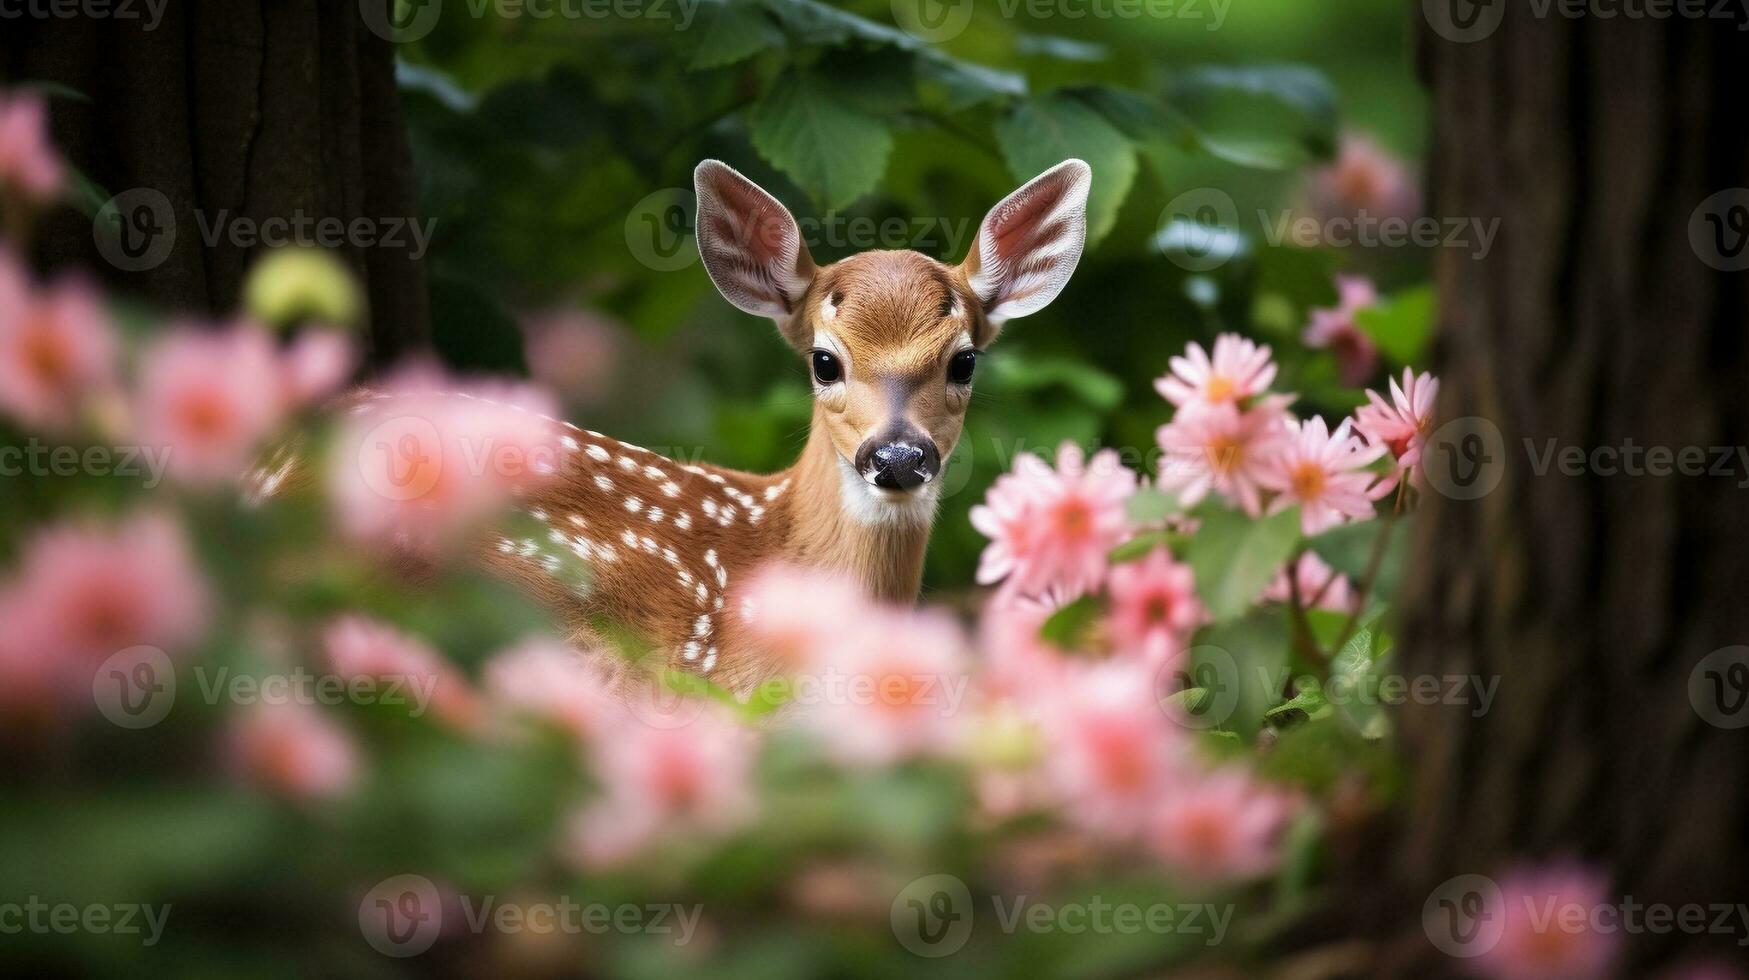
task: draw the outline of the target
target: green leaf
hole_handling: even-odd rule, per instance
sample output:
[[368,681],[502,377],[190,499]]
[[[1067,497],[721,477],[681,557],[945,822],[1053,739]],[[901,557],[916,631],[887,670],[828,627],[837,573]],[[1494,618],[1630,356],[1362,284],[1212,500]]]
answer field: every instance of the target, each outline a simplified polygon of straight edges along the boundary
[[1303,679],[1294,696],[1265,712],[1266,717],[1273,719],[1284,719],[1296,711],[1314,719],[1322,716],[1329,707],[1323,687],[1316,682],[1315,678],[1308,678]]
[[1370,336],[1387,356],[1398,363],[1411,364],[1423,358],[1434,320],[1434,297],[1431,287],[1423,285],[1396,293],[1373,306],[1359,311],[1355,317],[1356,324]]
[[1140,559],[1157,549],[1171,550],[1180,537],[1169,531],[1152,531],[1137,536],[1119,545],[1110,552],[1109,560],[1114,563],[1122,563]]
[[908,50],[922,47],[922,42],[898,29],[878,23],[812,0],[765,0],[765,6],[778,16],[786,31],[799,43],[841,45],[852,41],[888,45]]
[[1286,613],[1279,607],[1259,610],[1200,631],[1188,655],[1188,679],[1211,690],[1203,719],[1249,738],[1259,730],[1270,707],[1279,703],[1288,677],[1287,661],[1289,634]]
[[836,211],[874,188],[884,173],[895,140],[886,124],[835,94],[830,86],[805,76],[785,75],[747,114],[752,142],[761,155],[785,173],[824,208]]
[[1299,538],[1299,517],[1297,508],[1254,520],[1239,512],[1210,507],[1202,513],[1202,524],[1186,544],[1185,555],[1195,574],[1199,594],[1217,622],[1233,619],[1251,606],[1291,554]]
[[972,63],[946,56],[931,48],[918,51],[915,68],[919,86],[927,103],[940,106],[950,112],[958,112],[984,103],[1024,97],[1029,89],[1024,75]]
[[1126,514],[1130,522],[1136,524],[1155,524],[1178,512],[1178,502],[1176,496],[1150,487],[1139,489],[1126,500]]
[[1088,209],[1088,242],[1096,242],[1112,229],[1120,206],[1130,188],[1137,171],[1136,154],[1128,138],[1104,116],[1069,93],[1055,93],[1020,101],[996,126],[997,141],[1014,177],[1027,181],[1070,157],[1083,159],[1092,167],[1093,179]]
[[1329,686],[1333,693],[1331,700],[1347,720],[1366,738],[1381,738],[1388,732],[1388,720],[1384,714],[1379,699],[1379,665],[1383,659],[1380,636],[1371,623],[1357,631],[1331,661]]
[[750,3],[729,0],[722,4],[704,31],[689,63],[691,69],[698,70],[722,67],[739,62],[767,48],[785,45],[785,36],[771,21],[763,7]]
[[1337,115],[1335,88],[1321,72],[1307,66],[1279,65],[1238,67],[1208,66],[1181,73],[1172,82],[1169,94],[1173,105],[1190,122],[1202,147],[1212,155],[1240,165],[1265,169],[1286,169],[1327,158],[1334,152]]
[[1408,535],[1403,529],[1393,529],[1393,521],[1373,520],[1340,525],[1310,539],[1307,545],[1328,565],[1347,576],[1356,586],[1363,581],[1379,536],[1387,533],[1391,534],[1379,562],[1370,593],[1389,601],[1396,596],[1406,558]]
[[1000,378],[999,383],[1016,391],[1032,391],[1056,387],[1067,389],[1089,405],[1103,412],[1113,411],[1123,401],[1124,391],[1122,382],[1091,364],[1067,357],[1030,355],[1017,352],[1009,352],[991,359],[989,369]]
[[1042,640],[1064,650],[1082,650],[1086,638],[1100,614],[1100,605],[1093,596],[1087,594],[1065,605],[1053,612],[1040,628],[1039,635]]

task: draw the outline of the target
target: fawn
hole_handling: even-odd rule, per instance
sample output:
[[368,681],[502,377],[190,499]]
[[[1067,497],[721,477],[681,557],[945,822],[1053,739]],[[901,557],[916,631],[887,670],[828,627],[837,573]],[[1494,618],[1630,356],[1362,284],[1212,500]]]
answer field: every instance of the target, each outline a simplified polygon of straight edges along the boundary
[[[766,562],[778,561],[845,574],[881,600],[915,600],[940,487],[937,476],[960,435],[977,360],[1007,319],[1035,312],[1060,293],[1083,252],[1090,167],[1071,158],[1017,189],[985,216],[969,256],[956,268],[910,250],[865,252],[824,267],[815,264],[790,213],[771,195],[724,163],[708,159],[695,170],[697,243],[707,272],[724,298],[745,312],[770,318],[808,366],[815,396],[809,436],[800,457],[790,469],[767,475],[676,463],[645,449],[561,422],[566,476],[527,488],[520,508],[545,526],[534,536],[498,539],[486,562],[558,610],[583,647],[590,646],[592,624],[604,620],[643,638],[669,667],[700,673],[730,690],[745,691],[775,670],[747,638],[733,587]],[[590,580],[584,589],[556,574],[558,551],[585,559]]]

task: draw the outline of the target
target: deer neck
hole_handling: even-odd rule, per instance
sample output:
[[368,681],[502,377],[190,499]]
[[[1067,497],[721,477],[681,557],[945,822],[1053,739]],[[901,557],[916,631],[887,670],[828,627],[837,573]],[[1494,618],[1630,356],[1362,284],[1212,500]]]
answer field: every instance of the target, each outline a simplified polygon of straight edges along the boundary
[[920,489],[915,498],[893,502],[877,499],[852,467],[838,454],[817,417],[805,450],[787,475],[794,483],[787,496],[792,511],[785,557],[795,563],[845,573],[877,598],[898,603],[914,602],[919,592],[926,548],[934,516],[938,482]]

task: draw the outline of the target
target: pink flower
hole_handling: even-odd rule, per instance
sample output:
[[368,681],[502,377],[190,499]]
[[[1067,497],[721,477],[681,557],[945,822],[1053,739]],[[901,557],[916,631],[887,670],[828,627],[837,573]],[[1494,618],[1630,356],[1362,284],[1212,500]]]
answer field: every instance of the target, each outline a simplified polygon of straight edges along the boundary
[[1344,420],[1334,433],[1329,432],[1322,418],[1315,417],[1293,425],[1293,438],[1267,462],[1259,478],[1263,486],[1278,493],[1268,509],[1271,514],[1296,505],[1301,508],[1302,532],[1310,536],[1350,519],[1372,518],[1377,476],[1364,468],[1385,454],[1383,447],[1370,447],[1350,433],[1350,420]]
[[1382,489],[1389,490],[1403,473],[1408,473],[1412,485],[1421,486],[1421,457],[1432,423],[1439,383],[1431,374],[1415,374],[1412,369],[1405,368],[1401,386],[1394,378],[1390,382],[1391,401],[1387,403],[1383,397],[1371,390],[1367,391],[1369,404],[1356,409],[1353,427],[1373,445],[1387,448],[1396,461],[1397,472]]
[[1180,408],[1194,405],[1207,406],[1236,403],[1242,406],[1246,401],[1266,391],[1276,374],[1269,347],[1257,345],[1237,334],[1220,334],[1215,340],[1212,358],[1196,343],[1189,343],[1184,356],[1170,358],[1170,373],[1156,380],[1155,387],[1167,401]]
[[343,795],[356,784],[358,772],[357,749],[347,732],[318,709],[302,702],[288,701],[261,702],[238,717],[233,726],[230,747],[232,765],[243,778],[269,791],[298,799],[324,799]]
[[63,167],[48,138],[45,106],[36,96],[23,94],[9,97],[0,94],[0,186],[10,186],[27,199],[46,202],[58,195],[64,180]]
[[73,423],[82,397],[113,382],[115,367],[115,336],[97,296],[87,285],[65,281],[33,297],[23,273],[6,254],[0,251],[0,408],[28,426],[62,431]]
[[1108,586],[1110,599],[1109,626],[1113,638],[1122,649],[1139,651],[1150,664],[1161,665],[1177,658],[1183,651],[1186,638],[1205,620],[1206,613],[1196,595],[1194,575],[1189,567],[1174,561],[1168,551],[1161,547],[1138,561],[1118,564],[1112,569]]
[[1140,829],[1144,819],[1185,763],[1184,735],[1154,701],[1154,671],[1138,660],[1110,660],[1075,664],[1046,702],[1037,706],[1047,746],[1045,754],[1047,772],[1069,820],[1078,826],[1124,837]]
[[983,669],[979,677],[981,692],[989,696],[1028,696],[1033,692],[1048,692],[1055,689],[1068,662],[1063,651],[1046,642],[1040,635],[1042,627],[1061,605],[1054,593],[1045,598],[996,596],[987,602],[980,619],[978,637]]
[[844,764],[875,767],[948,749],[958,736],[968,683],[964,639],[957,624],[943,613],[871,609],[853,623],[842,624],[833,659],[818,673],[795,678],[794,698],[799,723],[816,734],[828,753]]
[[328,473],[329,491],[339,511],[340,524],[350,535],[387,541],[405,549],[429,550],[455,542],[506,505],[515,492],[558,473],[564,428],[550,416],[556,409],[545,395],[527,386],[460,385],[428,369],[415,368],[392,377],[383,391],[358,406],[343,424]]
[[593,671],[580,652],[554,642],[536,640],[495,656],[483,669],[486,689],[496,702],[516,712],[547,721],[581,739],[591,740],[602,736],[624,711],[608,692],[603,678]]
[[239,478],[259,445],[278,426],[284,415],[280,370],[271,338],[262,330],[243,323],[215,332],[183,326],[154,343],[145,355],[141,373],[141,435],[146,444],[169,449],[169,472],[189,483],[221,483]]
[[326,397],[336,392],[352,373],[357,359],[356,347],[348,335],[332,329],[313,328],[304,330],[282,355],[283,397],[288,407],[303,407]]
[[[1590,980],[1608,975],[1619,948],[1617,933],[1598,930],[1597,910],[1615,904],[1609,895],[1606,875],[1581,865],[1563,863],[1514,869],[1499,879],[1497,904],[1493,895],[1482,914],[1502,926],[1496,943],[1470,961],[1478,973],[1499,980]],[[1492,929],[1481,934],[1491,938]]]
[[562,310],[539,315],[525,325],[527,361],[533,378],[575,404],[601,403],[612,392],[626,338],[623,326],[598,313],[581,310]]
[[1329,349],[1337,362],[1339,378],[1344,385],[1359,386],[1372,376],[1378,365],[1378,352],[1375,342],[1356,324],[1356,313],[1377,303],[1377,295],[1372,283],[1363,277],[1337,276],[1336,281],[1338,292],[1338,305],[1331,309],[1316,309],[1311,311],[1309,324],[1302,337],[1304,344],[1315,349]]
[[386,703],[390,693],[396,693],[408,705],[410,715],[416,716],[429,707],[439,719],[458,727],[470,727],[479,716],[475,693],[456,669],[430,646],[389,626],[361,616],[349,615],[332,622],[323,634],[324,647],[334,672],[348,679],[371,679],[390,683],[379,689]]
[[1170,788],[1150,816],[1144,837],[1146,845],[1172,868],[1185,875],[1204,880],[1244,880],[1271,872],[1279,860],[1279,836],[1295,809],[1295,798],[1259,784],[1242,770],[1228,769],[1199,776]]
[[[1308,608],[1317,608],[1346,613],[1354,610],[1355,598],[1349,578],[1328,566],[1315,552],[1307,551],[1292,566],[1299,601]],[[1291,601],[1293,594],[1288,575],[1288,567],[1283,567],[1262,594],[1265,600],[1285,603]]]
[[1307,206],[1321,218],[1357,216],[1363,214],[1375,219],[1417,217],[1422,209],[1414,175],[1401,159],[1385,150],[1369,137],[1355,133],[1346,133],[1341,138],[1337,158],[1332,165],[1309,175],[1306,191]]
[[655,727],[629,721],[594,745],[596,772],[604,787],[603,796],[576,815],[571,828],[570,852],[585,867],[609,867],[626,862],[659,842],[677,844],[700,838],[716,838],[737,830],[753,816],[752,765],[757,745],[751,733],[715,709],[708,709],[689,724],[677,727]]
[[144,513],[111,530],[61,524],[38,533],[25,547],[15,602],[28,627],[9,622],[8,629],[23,629],[46,653],[93,668],[106,656],[136,645],[156,646],[172,653],[198,643],[207,628],[208,592],[191,558],[180,529],[166,517]]
[[38,638],[43,618],[29,603],[29,598],[21,588],[8,588],[0,595],[0,654],[0,731],[38,731],[52,725],[75,694],[77,673],[68,662],[57,659],[55,650]]
[[1011,480],[998,480],[985,504],[972,508],[972,524],[993,541],[981,558],[978,580],[985,585],[1006,576],[1008,594],[1036,595],[1054,587],[1063,595],[1074,596],[1098,587],[1106,574],[1109,553],[1129,532],[1124,503],[1136,488],[1136,474],[1122,465],[1114,450],[1101,450],[1088,460],[1074,443],[1064,442],[1059,449],[1056,471],[1031,453],[1018,454]]
[[1286,396],[1265,396],[1243,412],[1234,403],[1180,410],[1171,422],[1156,431],[1157,442],[1165,454],[1157,481],[1159,488],[1176,492],[1181,506],[1190,507],[1201,501],[1213,489],[1254,517],[1262,513],[1262,481],[1269,463],[1291,438]]
[[751,637],[756,640],[770,667],[780,673],[817,672],[831,664],[834,650],[848,625],[874,613],[872,607],[855,583],[839,574],[783,564],[771,564],[755,572],[741,592],[740,615]]

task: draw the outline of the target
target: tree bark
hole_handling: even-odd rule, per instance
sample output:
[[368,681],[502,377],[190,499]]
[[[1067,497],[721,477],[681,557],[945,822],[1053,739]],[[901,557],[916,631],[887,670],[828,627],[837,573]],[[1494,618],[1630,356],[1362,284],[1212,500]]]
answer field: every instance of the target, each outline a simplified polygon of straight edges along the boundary
[[[1749,642],[1749,472],[1735,455],[1730,475],[1622,475],[1587,462],[1579,476],[1535,469],[1547,447],[1706,447],[1749,446],[1749,271],[1717,271],[1689,235],[1696,208],[1719,191],[1749,186],[1749,134],[1742,103],[1749,90],[1749,37],[1739,20],[1569,18],[1514,1],[1491,36],[1462,44],[1424,27],[1420,54],[1433,97],[1432,213],[1501,223],[1496,246],[1483,261],[1448,248],[1437,258],[1439,418],[1481,417],[1502,433],[1501,483],[1475,501],[1425,493],[1415,531],[1415,572],[1406,587],[1397,656],[1403,673],[1499,677],[1491,710],[1472,718],[1472,705],[1405,706],[1394,714],[1409,780],[1389,843],[1355,856],[1351,871],[1380,880],[1362,914],[1387,942],[1378,975],[1459,974],[1462,964],[1436,951],[1422,929],[1423,902],[1447,878],[1552,858],[1577,857],[1612,874],[1612,897],[1646,903],[1749,901],[1749,781],[1743,778],[1749,731],[1708,723],[1689,697],[1691,673],[1713,650]],[[1698,953],[1741,958],[1735,935],[1627,935],[1621,976],[1638,976]],[[1431,446],[1430,466],[1453,465]]]
[[[223,317],[236,309],[245,272],[263,246],[210,237],[220,221],[254,225],[270,218],[316,221],[365,219],[381,229],[416,216],[413,170],[395,82],[393,45],[369,30],[353,0],[243,3],[195,0],[164,4],[161,21],[152,25],[143,2],[130,5],[140,18],[9,19],[0,35],[0,77],[9,82],[53,82],[74,89],[90,101],[56,98],[50,107],[53,138],[70,162],[113,196],[135,188],[152,188],[169,198],[176,230],[175,246],[160,265],[129,272],[106,263],[94,244],[92,221],[71,208],[58,209],[41,227],[33,256],[41,267],[93,270],[113,287],[166,308]],[[409,235],[397,246],[349,239],[336,250],[359,278],[370,304],[370,359],[380,365],[429,341],[429,305],[425,277]]]

